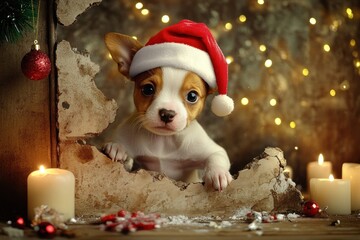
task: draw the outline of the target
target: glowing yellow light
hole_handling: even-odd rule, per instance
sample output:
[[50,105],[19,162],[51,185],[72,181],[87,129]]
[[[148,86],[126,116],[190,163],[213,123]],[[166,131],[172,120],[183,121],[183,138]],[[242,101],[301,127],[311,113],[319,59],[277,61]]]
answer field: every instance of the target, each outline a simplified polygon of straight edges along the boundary
[[235,59],[231,56],[227,56],[226,59],[227,64],[231,64],[234,60]]
[[273,99],[270,100],[269,103],[271,106],[275,106],[277,104],[277,100],[273,98]]
[[359,59],[355,59],[357,60],[354,60],[354,64],[356,68],[360,68],[360,60]]
[[247,19],[245,15],[240,15],[238,19],[239,19],[239,21],[243,23],[244,21],[245,23]]
[[353,19],[353,13],[351,8],[347,8],[346,11],[347,15],[349,19]]
[[264,67],[270,68],[272,65],[272,60],[271,59],[267,59],[264,64],[266,66]]
[[141,12],[142,15],[148,15],[149,14],[149,10],[147,9],[142,9]]
[[330,46],[328,44],[324,44],[323,47],[323,48],[325,52],[329,52],[330,50]]
[[142,9],[143,7],[143,3],[139,2],[138,1],[135,5],[135,8],[138,9]]
[[355,39],[351,39],[350,42],[350,46],[354,47],[356,44],[356,40]]
[[324,157],[322,153],[320,153],[318,157],[318,164],[321,165],[324,163]]
[[138,38],[136,36],[132,36],[133,39],[137,40]]
[[109,52],[107,56],[109,58],[107,59],[112,59],[112,56]]
[[290,128],[294,128],[292,129],[296,128],[296,123],[293,121],[292,120],[289,124]]
[[298,150],[298,146],[295,146],[294,149],[297,150]]
[[229,22],[227,23],[226,23],[224,27],[225,27],[226,30],[231,30],[233,27],[231,23]]
[[264,0],[257,0],[257,2],[259,5],[263,5],[264,4]]
[[167,15],[163,15],[161,19],[162,22],[164,23],[168,23],[170,21],[170,17]]
[[265,52],[267,48],[266,47],[266,46],[262,44],[262,45],[259,46],[259,50],[262,52]]
[[349,89],[350,85],[349,81],[347,80],[345,80],[340,84],[341,90],[345,90],[344,91]]
[[334,181],[334,177],[333,174],[330,174],[329,176],[329,180],[332,181]]
[[303,76],[308,76],[309,74],[309,70],[306,68],[305,67],[302,71]]
[[39,168],[40,173],[45,173],[45,168],[42,164]]
[[316,20],[314,17],[311,17],[309,20],[310,24],[315,25],[317,21]]
[[249,101],[249,99],[245,97],[244,96],[241,100],[241,104],[244,105],[248,105]]
[[330,95],[330,96],[334,97],[336,95],[336,91],[333,89],[331,89],[329,93]]
[[276,117],[274,121],[276,125],[280,125],[282,121],[281,120],[278,116],[277,119]]

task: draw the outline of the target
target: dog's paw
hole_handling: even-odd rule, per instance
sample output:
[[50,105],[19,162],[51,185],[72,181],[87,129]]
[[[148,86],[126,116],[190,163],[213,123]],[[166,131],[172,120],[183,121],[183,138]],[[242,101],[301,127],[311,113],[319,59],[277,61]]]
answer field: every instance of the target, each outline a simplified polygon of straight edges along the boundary
[[103,150],[104,152],[112,161],[117,162],[124,162],[127,158],[128,157],[126,152],[124,148],[121,144],[115,143],[107,143],[103,146]]
[[222,169],[207,169],[209,170],[205,170],[204,180],[205,182],[205,186],[208,187],[212,188],[216,190],[221,191],[225,189],[230,183],[233,179],[229,171]]

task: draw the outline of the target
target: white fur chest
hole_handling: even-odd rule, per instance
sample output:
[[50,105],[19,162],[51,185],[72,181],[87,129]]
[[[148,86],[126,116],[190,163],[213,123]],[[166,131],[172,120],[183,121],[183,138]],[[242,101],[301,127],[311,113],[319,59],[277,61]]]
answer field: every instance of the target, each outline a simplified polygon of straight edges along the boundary
[[130,156],[135,158],[139,156],[145,156],[168,160],[186,160],[191,159],[200,161],[208,154],[214,150],[221,148],[210,139],[197,121],[193,121],[186,129],[176,134],[166,136],[154,134],[143,128],[136,128],[129,120],[121,127],[119,137],[120,137],[119,142],[122,143],[127,150]]
[[207,158],[214,153],[219,153],[223,154],[227,157],[223,148],[218,145],[209,138],[206,133],[197,121],[193,121],[187,128],[180,132],[180,133],[168,136],[160,136],[152,133],[142,128],[137,128],[129,120],[121,127],[118,141],[124,146],[127,151],[129,156],[137,160],[141,167],[150,170],[162,172],[175,179],[181,178],[184,171],[188,171],[196,169],[203,169]]
[[154,134],[142,128],[137,134],[131,137],[132,144],[127,147],[129,154],[135,157],[140,156],[147,156],[162,159],[179,159],[179,153],[177,153],[177,149],[181,149],[181,145],[175,135],[167,136],[163,136]]

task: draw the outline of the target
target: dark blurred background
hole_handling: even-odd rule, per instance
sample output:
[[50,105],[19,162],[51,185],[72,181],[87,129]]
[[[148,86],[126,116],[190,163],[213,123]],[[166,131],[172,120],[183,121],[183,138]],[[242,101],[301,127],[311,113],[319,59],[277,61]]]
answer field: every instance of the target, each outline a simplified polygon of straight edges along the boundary
[[[360,162],[358,151],[360,142],[360,19],[360,1],[356,0],[228,0],[147,0],[142,1],[120,0],[103,0],[98,6],[94,6],[80,16],[76,22],[68,27],[58,26],[57,33],[58,41],[64,39],[70,42],[73,47],[90,54],[92,60],[102,68],[95,80],[96,84],[108,98],[114,98],[119,106],[117,122],[123,119],[134,110],[132,99],[132,84],[118,73],[116,64],[110,58],[103,41],[104,34],[108,32],[118,32],[136,37],[143,44],[161,29],[182,19],[187,19],[206,23],[212,31],[229,63],[229,88],[228,93],[235,101],[235,109],[231,116],[224,118],[217,117],[211,113],[209,106],[210,100],[199,120],[212,138],[226,149],[232,162],[232,173],[236,172],[264,150],[268,146],[278,147],[283,150],[288,163],[293,169],[295,182],[301,186],[306,186],[306,164],[311,161],[316,161],[321,152],[327,162],[331,160],[335,177],[341,178],[341,166],[343,162]],[[101,141],[104,137],[117,124],[113,123],[97,140]]]

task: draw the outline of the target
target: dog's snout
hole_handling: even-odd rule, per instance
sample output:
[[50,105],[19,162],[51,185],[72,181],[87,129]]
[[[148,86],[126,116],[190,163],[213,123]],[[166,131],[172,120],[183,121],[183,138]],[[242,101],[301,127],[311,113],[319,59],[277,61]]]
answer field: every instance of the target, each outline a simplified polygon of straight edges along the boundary
[[167,123],[172,122],[174,117],[175,117],[176,113],[176,112],[172,110],[171,110],[164,109],[164,108],[159,110],[159,115],[162,122]]

